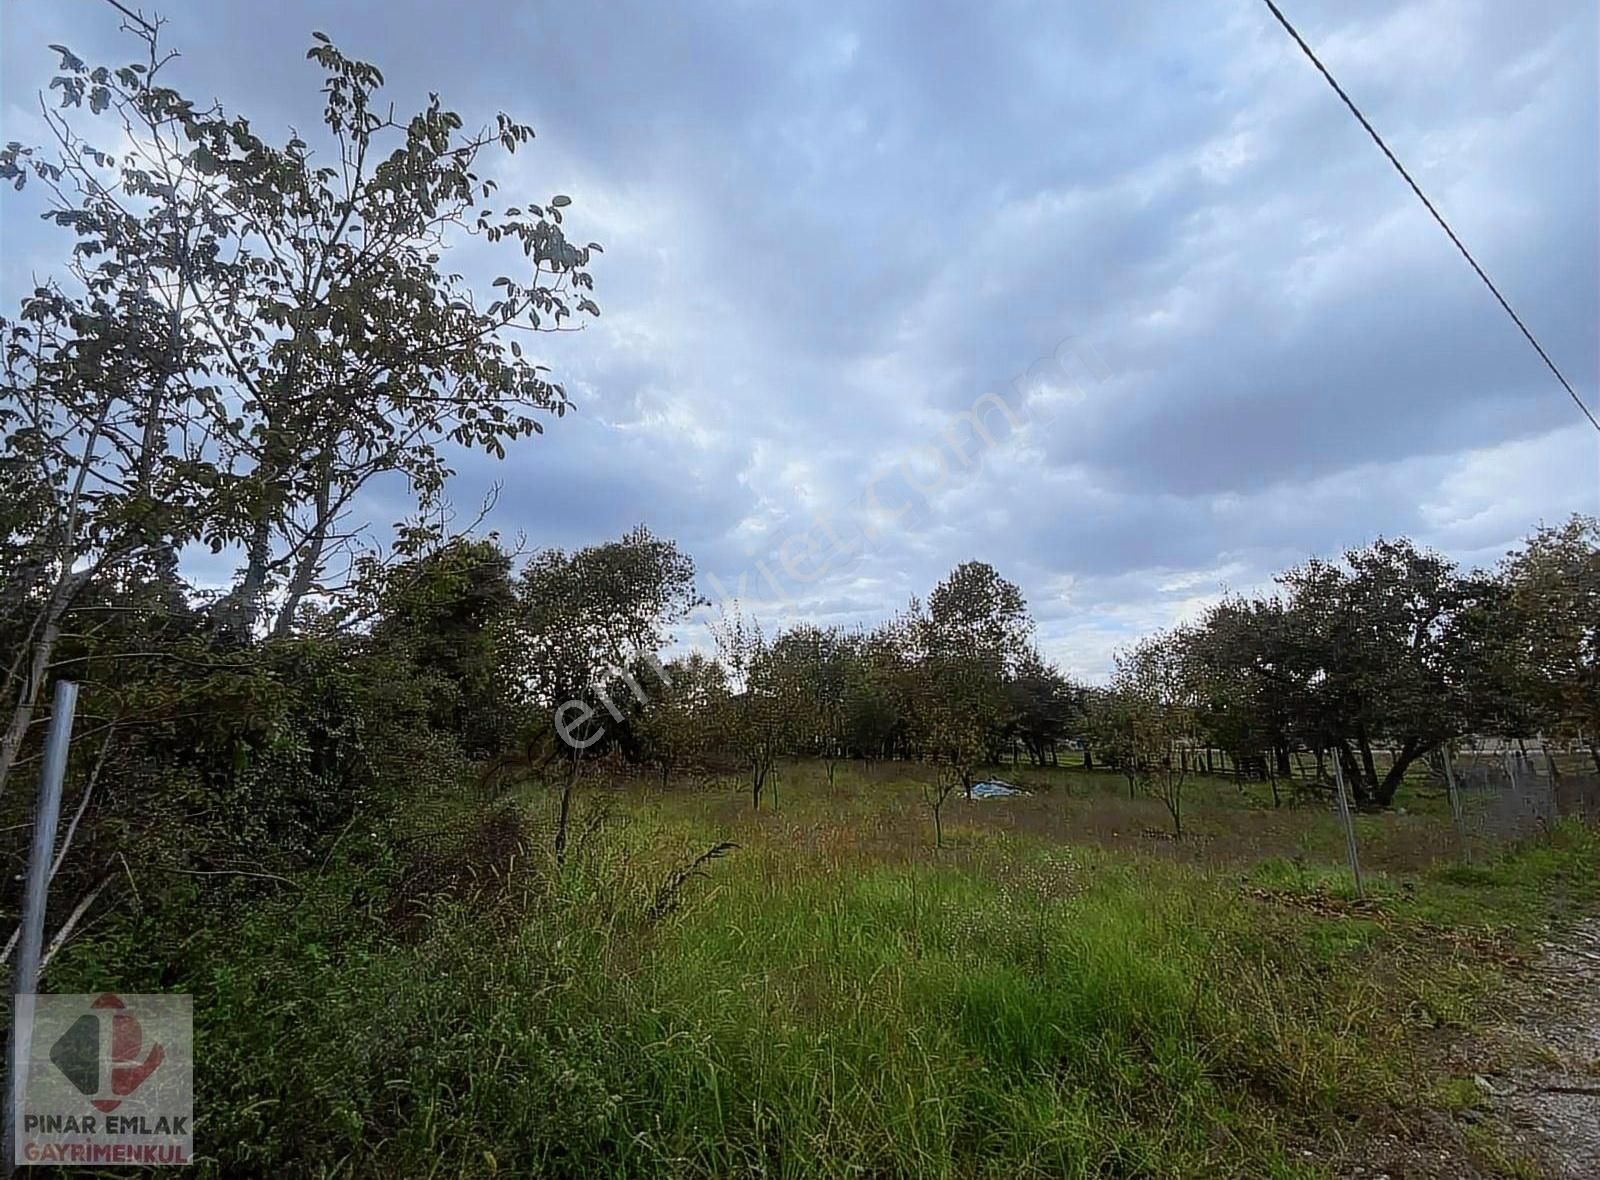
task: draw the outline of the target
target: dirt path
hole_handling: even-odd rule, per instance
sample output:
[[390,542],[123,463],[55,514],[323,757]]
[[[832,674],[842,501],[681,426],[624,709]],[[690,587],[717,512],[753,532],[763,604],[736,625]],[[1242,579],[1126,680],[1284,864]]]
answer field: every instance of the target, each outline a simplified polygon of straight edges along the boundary
[[1557,942],[1543,945],[1544,953],[1502,1034],[1505,1048],[1503,1073],[1477,1079],[1509,1133],[1508,1155],[1538,1160],[1551,1180],[1595,1180],[1600,1177],[1600,918],[1590,918]]

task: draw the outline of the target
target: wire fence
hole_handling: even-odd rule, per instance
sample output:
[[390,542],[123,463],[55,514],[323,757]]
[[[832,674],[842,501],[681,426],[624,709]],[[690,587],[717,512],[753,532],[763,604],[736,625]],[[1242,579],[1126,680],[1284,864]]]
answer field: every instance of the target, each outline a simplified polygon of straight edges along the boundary
[[1468,860],[1504,845],[1549,833],[1561,819],[1576,818],[1591,822],[1600,820],[1600,772],[1584,768],[1580,762],[1547,750],[1535,752],[1519,749],[1467,749],[1439,759],[1431,771],[1437,785],[1450,792],[1453,818],[1463,858]]
[[[1505,746],[1498,748],[1471,748],[1453,752],[1442,750],[1426,764],[1431,786],[1448,799],[1457,853],[1465,864],[1488,859],[1501,849],[1520,842],[1549,836],[1561,820],[1576,819],[1590,823],[1600,822],[1600,776],[1591,759],[1545,749],[1535,751]],[[1363,893],[1360,851],[1346,784],[1336,765],[1333,803],[1346,839],[1346,855],[1358,897]]]

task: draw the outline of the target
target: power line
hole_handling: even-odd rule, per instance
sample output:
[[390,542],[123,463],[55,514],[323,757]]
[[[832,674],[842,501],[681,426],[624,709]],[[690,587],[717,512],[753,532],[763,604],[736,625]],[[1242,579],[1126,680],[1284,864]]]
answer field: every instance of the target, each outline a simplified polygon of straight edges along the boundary
[[1323,64],[1273,0],[1262,1],[1352,113],[1446,234],[1535,350],[1595,430],[1600,431],[1600,422],[1589,409],[1529,329],[1365,116]]
[[108,3],[129,19],[133,20],[150,32],[155,32],[155,26],[151,25],[143,16],[130,10],[117,0],[107,0]]

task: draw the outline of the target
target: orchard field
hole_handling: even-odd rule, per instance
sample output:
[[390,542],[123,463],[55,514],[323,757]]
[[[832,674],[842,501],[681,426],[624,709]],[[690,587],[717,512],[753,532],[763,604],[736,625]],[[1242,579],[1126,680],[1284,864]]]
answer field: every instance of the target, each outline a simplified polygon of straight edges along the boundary
[[576,784],[566,862],[558,868],[548,852],[557,794],[527,783],[500,799],[405,807],[369,832],[351,832],[326,864],[278,887],[242,884],[226,918],[183,929],[114,925],[67,950],[55,986],[94,988],[106,963],[147,962],[150,988],[194,991],[201,1025],[197,1141],[208,1175],[405,1176],[1352,1176],[1358,1167],[1403,1176],[1541,1176],[1543,1144],[1510,1131],[1481,1083],[1539,1050],[1494,1035],[1515,1012],[1539,943],[1599,909],[1600,839],[1574,823],[1461,868],[1444,801],[1418,790],[1403,814],[1358,815],[1368,897],[1354,900],[1336,815],[1323,805],[1273,809],[1264,785],[1203,778],[1194,785],[1185,840],[1167,838],[1165,808],[1104,772],[1005,769],[1030,795],[946,803],[943,847],[937,850],[920,766],[842,764],[831,786],[820,762],[781,766],[760,809],[725,780],[588,777]]

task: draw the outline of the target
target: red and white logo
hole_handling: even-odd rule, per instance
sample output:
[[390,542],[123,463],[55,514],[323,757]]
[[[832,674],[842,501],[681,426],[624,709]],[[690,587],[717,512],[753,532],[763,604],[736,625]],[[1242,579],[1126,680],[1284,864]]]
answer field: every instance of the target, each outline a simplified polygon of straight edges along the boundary
[[166,1057],[159,1041],[144,1051],[144,1031],[137,1016],[127,1011],[127,1003],[116,994],[104,993],[91,1002],[92,1012],[81,1015],[50,1049],[50,1058],[64,1076],[102,1112],[113,1112],[132,1094],[160,1067]]
[[16,1067],[26,1082],[15,1112],[15,1164],[71,1166],[142,1165],[182,1165],[192,1155],[192,1001],[190,996],[103,993],[96,995],[19,995],[16,1002]]

